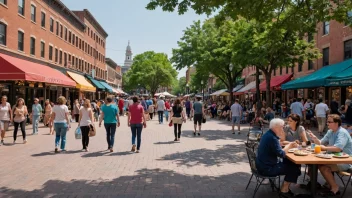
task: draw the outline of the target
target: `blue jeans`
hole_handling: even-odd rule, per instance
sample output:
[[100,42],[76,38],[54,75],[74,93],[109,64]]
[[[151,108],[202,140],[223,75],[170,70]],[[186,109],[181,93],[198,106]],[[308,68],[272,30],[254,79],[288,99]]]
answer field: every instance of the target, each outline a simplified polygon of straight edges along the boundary
[[163,123],[163,115],[164,111],[158,111],[158,113],[159,123]]
[[66,140],[66,136],[68,128],[68,127],[67,123],[54,123],[54,127],[56,134],[55,143],[55,147],[58,148],[60,143],[60,138],[61,140],[61,149],[64,150],[65,150]]
[[137,137],[137,150],[140,150],[141,142],[141,135],[143,127],[143,124],[131,124],[132,140],[132,145],[135,145],[136,139],[136,135]]
[[109,149],[113,148],[114,144],[114,141],[116,129],[116,123],[104,123],[104,126],[106,130],[107,137],[108,149]]
[[164,112],[166,119],[167,122],[169,119],[169,113],[166,109]]
[[33,134],[37,134],[38,132],[38,128],[40,115],[33,115],[32,121],[33,129]]

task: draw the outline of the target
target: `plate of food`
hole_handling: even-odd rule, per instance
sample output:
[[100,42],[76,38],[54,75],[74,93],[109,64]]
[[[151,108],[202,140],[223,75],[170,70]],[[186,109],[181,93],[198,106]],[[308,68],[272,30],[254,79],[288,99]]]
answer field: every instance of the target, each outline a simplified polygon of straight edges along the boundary
[[299,149],[297,148],[292,148],[288,150],[289,153],[293,153]]
[[340,152],[341,153],[333,153],[333,157],[336,158],[349,158],[350,156],[348,154]]
[[318,155],[314,155],[317,157],[327,159],[331,159],[333,155],[331,154],[316,154]]
[[296,150],[295,152],[294,150],[294,155],[301,156],[305,156],[309,155],[309,153],[303,150]]

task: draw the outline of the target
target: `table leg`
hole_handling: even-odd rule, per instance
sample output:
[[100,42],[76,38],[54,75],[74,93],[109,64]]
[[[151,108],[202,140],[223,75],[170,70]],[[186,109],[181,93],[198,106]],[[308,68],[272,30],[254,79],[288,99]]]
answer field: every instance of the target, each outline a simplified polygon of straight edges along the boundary
[[317,180],[318,170],[318,165],[314,164],[312,165],[311,166],[311,179],[310,177],[311,183],[311,193],[312,197],[315,197],[316,193]]

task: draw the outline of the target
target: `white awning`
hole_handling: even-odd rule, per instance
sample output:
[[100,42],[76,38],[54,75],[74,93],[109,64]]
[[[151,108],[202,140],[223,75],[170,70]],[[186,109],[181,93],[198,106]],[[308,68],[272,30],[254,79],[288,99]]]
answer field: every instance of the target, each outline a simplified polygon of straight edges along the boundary
[[221,89],[223,90],[219,90],[209,95],[214,96],[221,96],[219,95],[224,96],[228,96],[231,94],[227,92],[227,89]]
[[239,90],[235,92],[238,92],[236,93],[241,92],[246,92],[256,87],[256,81],[252,81],[254,82],[251,82]]

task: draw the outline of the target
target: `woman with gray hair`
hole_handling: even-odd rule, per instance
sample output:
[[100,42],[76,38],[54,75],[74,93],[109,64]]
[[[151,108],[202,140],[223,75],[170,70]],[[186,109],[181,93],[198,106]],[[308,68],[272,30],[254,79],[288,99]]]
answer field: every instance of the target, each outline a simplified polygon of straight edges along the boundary
[[[300,165],[297,165],[285,158],[285,156],[289,149],[297,147],[297,142],[292,142],[287,145],[282,149],[279,141],[279,137],[284,133],[283,128],[285,124],[283,120],[278,118],[275,118],[270,121],[269,127],[271,128],[262,136],[259,146],[256,161],[256,166],[258,170],[259,174],[264,176],[273,177],[281,175],[285,175],[284,181],[281,188],[280,193],[280,197],[290,197],[294,194],[290,191],[289,187],[291,183],[297,183],[298,178],[301,173],[300,169]],[[278,157],[283,158],[283,162],[278,162]]]

